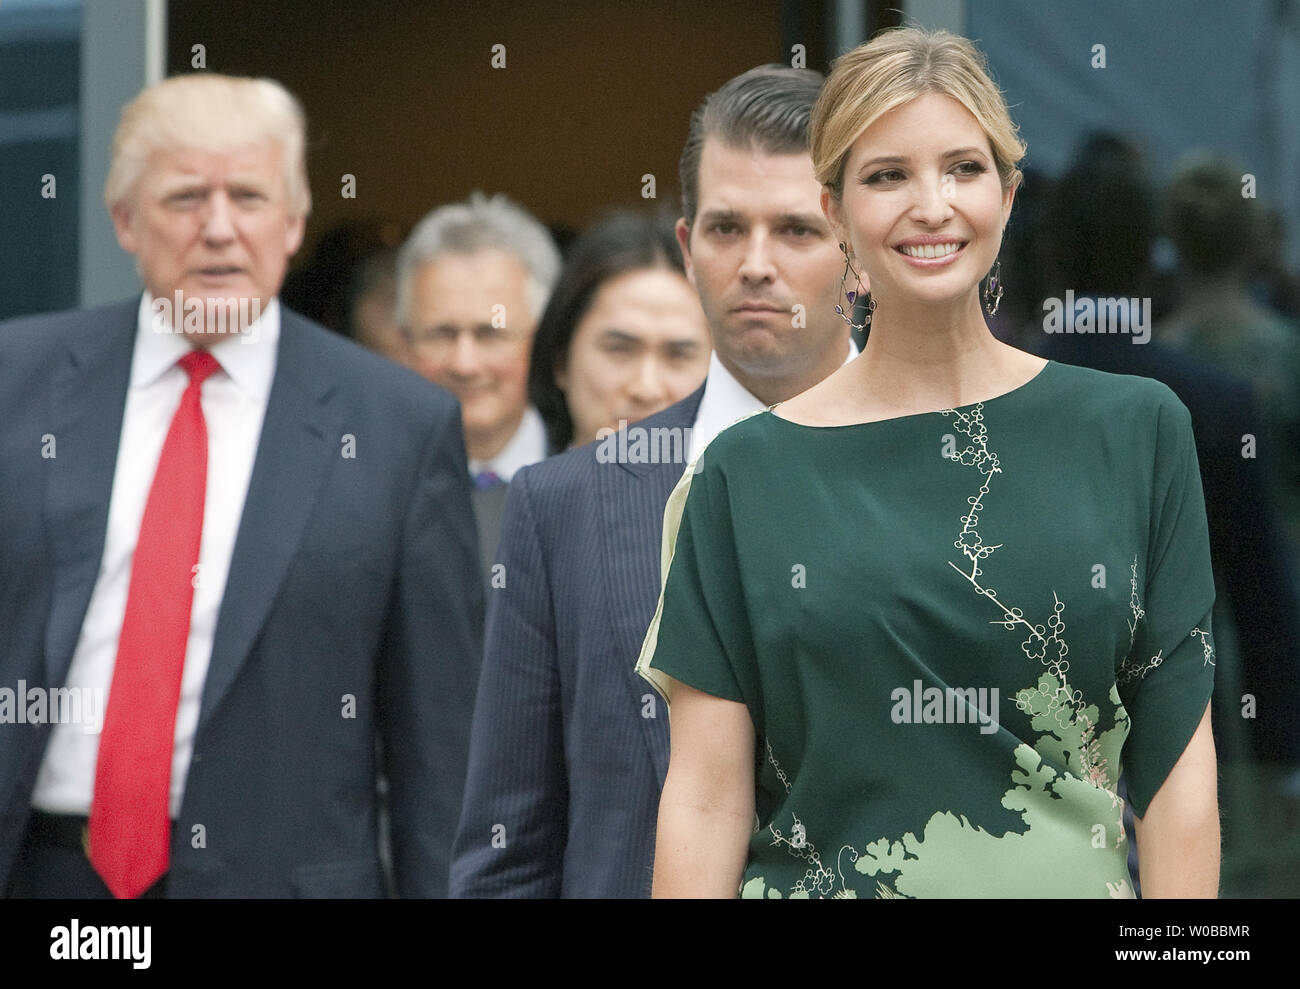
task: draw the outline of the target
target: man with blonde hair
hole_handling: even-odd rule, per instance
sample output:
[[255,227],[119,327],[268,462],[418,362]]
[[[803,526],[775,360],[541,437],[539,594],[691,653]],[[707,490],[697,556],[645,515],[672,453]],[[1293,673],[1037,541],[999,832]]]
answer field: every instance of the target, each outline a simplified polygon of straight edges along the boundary
[[122,113],[105,195],[120,245],[136,257],[144,295],[125,304],[23,319],[0,326],[0,451],[7,477],[0,495],[0,688],[0,738],[0,889],[12,896],[369,896],[383,893],[377,791],[387,780],[394,888],[401,895],[443,895],[461,793],[482,623],[482,595],[459,410],[451,395],[280,306],[276,297],[310,211],[302,109],[278,83],[205,74],[168,80],[145,89]]

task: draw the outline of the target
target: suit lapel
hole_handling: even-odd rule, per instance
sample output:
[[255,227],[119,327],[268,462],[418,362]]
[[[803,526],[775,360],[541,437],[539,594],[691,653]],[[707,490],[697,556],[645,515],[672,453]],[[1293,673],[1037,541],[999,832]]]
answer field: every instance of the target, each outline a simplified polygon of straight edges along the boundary
[[45,638],[46,671],[52,684],[64,683],[100,568],[133,353],[139,302],[134,301],[86,315],[97,323],[75,333],[53,375],[50,431],[55,439],[57,454],[49,471],[45,499],[45,521],[55,578]]
[[[672,490],[686,469],[683,463],[636,464],[605,463],[595,462],[597,501],[602,511],[602,539],[606,586],[614,593],[613,612],[616,616],[617,656],[637,657],[660,594],[660,558],[663,509]],[[666,775],[669,755],[666,711],[651,686],[634,671],[635,659],[627,659],[623,679],[633,693],[637,710],[644,708],[646,694],[651,695],[656,717],[641,717],[644,735],[660,784]],[[703,393],[702,387],[683,401],[637,425],[645,427],[691,428]]]
[[223,699],[248,656],[293,561],[322,482],[333,459],[340,455],[341,417],[334,378],[315,352],[308,323],[283,306],[277,364],[215,632],[212,654],[202,697],[199,725],[200,732]]

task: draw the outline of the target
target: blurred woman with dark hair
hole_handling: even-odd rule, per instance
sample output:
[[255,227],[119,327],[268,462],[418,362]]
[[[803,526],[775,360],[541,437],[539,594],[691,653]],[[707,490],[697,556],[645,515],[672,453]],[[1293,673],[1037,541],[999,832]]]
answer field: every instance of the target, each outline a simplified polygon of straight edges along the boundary
[[707,325],[697,297],[685,275],[671,226],[630,211],[617,211],[600,220],[577,239],[540,322],[534,341],[529,376],[529,396],[546,423],[550,450],[557,452],[593,441],[604,426],[616,429],[678,402],[700,386],[707,372],[711,346]]

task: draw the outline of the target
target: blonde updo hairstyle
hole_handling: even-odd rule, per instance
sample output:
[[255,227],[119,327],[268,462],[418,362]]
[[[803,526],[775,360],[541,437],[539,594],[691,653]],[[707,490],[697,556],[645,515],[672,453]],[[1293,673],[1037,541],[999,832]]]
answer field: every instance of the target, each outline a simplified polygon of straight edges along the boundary
[[978,120],[988,139],[1003,190],[1019,185],[1022,175],[1018,167],[1026,152],[1000,90],[990,77],[985,57],[969,40],[945,31],[927,31],[911,28],[895,28],[881,32],[875,38],[837,59],[814,107],[810,127],[811,152],[816,179],[829,188],[837,203],[842,199],[845,167],[850,149],[859,136],[882,115],[926,93],[937,93],[956,99]]

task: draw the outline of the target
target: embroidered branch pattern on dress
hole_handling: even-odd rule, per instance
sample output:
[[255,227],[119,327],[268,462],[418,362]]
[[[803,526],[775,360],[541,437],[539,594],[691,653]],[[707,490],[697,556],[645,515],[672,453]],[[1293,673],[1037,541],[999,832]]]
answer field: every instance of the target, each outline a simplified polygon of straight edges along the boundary
[[992,622],[1012,631],[1022,626],[1029,634],[1020,646],[1027,657],[1039,661],[1057,685],[1050,690],[1043,690],[1042,682],[1017,693],[1016,702],[1019,710],[1028,711],[1036,698],[1042,698],[1048,714],[1062,730],[1075,721],[1083,726],[1082,744],[1078,753],[1082,776],[1109,790],[1105,763],[1095,763],[1100,747],[1094,743],[1095,724],[1083,724],[1082,716],[1086,705],[1081,691],[1071,691],[1068,685],[1069,647],[1065,639],[1064,604],[1053,590],[1054,609],[1045,624],[1032,624],[1025,619],[1023,609],[1000,602],[995,588],[986,586],[979,580],[984,572],[979,565],[1003,544],[985,545],[977,529],[993,476],[1003,472],[997,454],[989,449],[982,403],[978,403],[968,413],[955,409],[941,410],[941,415],[955,418],[953,427],[971,441],[966,448],[953,456],[953,460],[978,471],[983,476],[978,492],[967,499],[971,510],[961,517],[962,529],[953,545],[971,562],[968,572],[950,561],[950,565],[1002,611],[1004,618]]
[[[1122,661],[1115,674],[1117,684],[1127,684],[1140,679],[1145,679],[1146,675],[1163,663],[1162,650],[1145,663],[1135,662],[1130,655]],[[1128,623],[1130,630],[1130,653],[1136,641],[1136,631],[1139,624],[1146,618],[1146,611],[1142,608],[1138,587],[1138,561],[1135,555],[1131,568],[1131,589],[1130,606],[1132,613],[1132,618]]]
[[1128,623],[1130,630],[1130,649],[1135,641],[1138,624],[1145,618],[1145,612],[1141,605],[1138,591],[1137,558],[1135,554],[1131,569],[1131,587],[1130,606],[1132,613],[1132,618]]
[[[1025,714],[1038,712],[1051,718],[1063,739],[1072,725],[1078,733],[1079,777],[1108,794],[1116,814],[1117,847],[1126,840],[1122,820],[1122,803],[1109,773],[1109,761],[1104,755],[1097,723],[1088,715],[1090,710],[1080,690],[1071,690],[1068,682],[1069,648],[1065,638],[1064,604],[1053,589],[1053,609],[1045,624],[1030,624],[1019,607],[1008,607],[998,599],[996,589],[982,585],[980,563],[1003,544],[985,546],[976,527],[994,475],[1003,473],[997,454],[989,450],[982,403],[978,403],[968,414],[955,409],[944,410],[941,415],[955,417],[954,427],[971,441],[969,445],[952,459],[983,474],[979,491],[967,500],[972,509],[960,519],[964,525],[954,544],[970,561],[969,573],[949,561],[951,566],[969,580],[976,590],[999,607],[1005,617],[992,623],[1013,630],[1022,625],[1030,633],[1020,646],[1028,658],[1040,661],[1049,677],[1017,693],[1016,705]],[[1133,564],[1131,636],[1135,637],[1137,624],[1145,615],[1136,596],[1136,556]]]
[[1137,680],[1143,679],[1153,670],[1160,666],[1163,661],[1162,650],[1160,650],[1146,663],[1131,662],[1131,658],[1126,658],[1120,665],[1116,673],[1116,683],[1127,684]]
[[[773,821],[767,828],[773,837],[771,845],[775,847],[784,845],[791,854],[809,864],[807,872],[791,889],[792,894],[803,893],[810,895],[828,896],[834,892],[835,874],[823,864],[814,844],[810,841],[802,823],[797,816],[792,813],[793,822],[791,835],[786,837]],[[785,773],[775,757],[769,739],[766,743],[767,759],[773,767],[778,779],[789,795],[792,788]]]
[[1194,627],[1189,634],[1189,637],[1199,638],[1204,650],[1203,666],[1207,665],[1214,666],[1216,665],[1213,658],[1214,654],[1211,633],[1206,630],[1202,630],[1198,627]]

